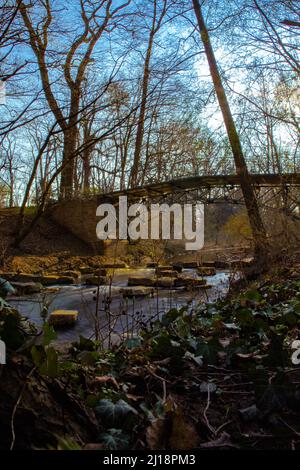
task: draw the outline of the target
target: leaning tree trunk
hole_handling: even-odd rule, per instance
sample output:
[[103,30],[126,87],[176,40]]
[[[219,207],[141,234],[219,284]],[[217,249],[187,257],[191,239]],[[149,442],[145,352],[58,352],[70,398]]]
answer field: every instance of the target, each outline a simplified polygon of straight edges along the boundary
[[150,75],[150,62],[152,51],[155,31],[151,31],[145,60],[143,77],[142,84],[142,94],[140,111],[138,121],[136,138],[133,164],[131,172],[131,187],[135,187],[137,183],[143,142],[146,112],[148,91]]
[[254,241],[255,257],[261,261],[266,255],[268,245],[267,240],[266,232],[259,210],[258,204],[255,193],[250,181],[249,175],[240,140],[232,115],[225,91],[208,32],[202,13],[199,0],[192,0],[194,9],[206,55],[217,98],[220,106],[227,132],[235,163],[237,173],[240,179],[241,188],[247,210]]

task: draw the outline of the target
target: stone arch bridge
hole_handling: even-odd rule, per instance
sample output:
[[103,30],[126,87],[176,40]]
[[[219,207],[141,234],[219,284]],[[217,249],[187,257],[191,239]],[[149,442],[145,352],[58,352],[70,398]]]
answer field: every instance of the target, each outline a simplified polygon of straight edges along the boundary
[[[120,196],[127,196],[129,204],[140,201],[144,203],[151,202],[162,203],[166,201],[170,203],[199,201],[205,204],[227,203],[236,204],[244,204],[241,192],[239,175],[213,175],[211,176],[194,176],[171,180],[166,182],[149,184],[144,186],[102,194],[98,194],[61,201],[51,207],[51,216],[55,222],[64,227],[93,248],[95,254],[104,254],[109,255],[116,254],[116,245],[118,245],[118,254],[124,252],[124,247],[126,243],[118,241],[99,241],[96,236],[96,226],[99,219],[96,216],[96,208],[103,203],[113,203],[116,207]],[[253,174],[249,175],[251,181],[261,205],[268,207],[276,197],[280,199],[282,206],[292,213],[300,208],[300,173],[295,174]]]

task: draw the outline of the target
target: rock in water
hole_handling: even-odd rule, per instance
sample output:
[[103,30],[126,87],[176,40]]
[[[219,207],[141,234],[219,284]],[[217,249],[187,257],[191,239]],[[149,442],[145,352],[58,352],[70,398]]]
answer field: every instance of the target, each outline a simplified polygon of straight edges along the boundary
[[90,276],[86,277],[85,281],[86,285],[101,286],[108,285],[109,283],[108,279],[106,277],[93,275],[94,276]]
[[43,287],[41,283],[27,282],[29,283],[13,282],[13,286],[16,290],[18,295],[30,295],[38,293],[40,293]]
[[129,277],[128,280],[128,286],[144,286],[153,287],[155,284],[155,280],[154,278],[140,277]]
[[178,272],[179,273],[181,273],[183,270],[183,265],[178,263],[175,263],[172,265],[172,269]]
[[138,286],[134,287],[121,288],[120,292],[125,298],[140,297],[146,297],[154,294],[155,290],[151,287]]
[[199,267],[199,262],[197,261],[193,261],[189,262],[183,262],[183,268],[188,269],[195,269]]
[[175,281],[176,279],[172,277],[161,277],[157,279],[156,284],[155,282],[156,287],[163,288],[173,288],[175,284]]
[[51,325],[55,327],[61,327],[74,326],[74,325],[77,321],[79,312],[75,310],[55,310],[50,314],[49,323]]
[[44,286],[59,285],[69,285],[74,284],[77,282],[76,281],[73,277],[67,276],[62,276],[56,275],[52,274],[54,275],[46,275],[42,277],[41,282]]
[[156,268],[156,275],[160,277],[178,277],[178,272],[172,269],[168,269]]
[[198,267],[197,270],[198,275],[201,276],[212,276],[216,275],[216,269],[213,267]]

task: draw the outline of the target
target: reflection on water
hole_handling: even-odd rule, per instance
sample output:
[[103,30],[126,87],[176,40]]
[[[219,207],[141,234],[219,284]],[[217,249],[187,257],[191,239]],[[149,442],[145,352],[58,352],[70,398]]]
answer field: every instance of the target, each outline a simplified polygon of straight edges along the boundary
[[[111,286],[100,286],[100,293],[98,315],[100,327],[102,332],[108,331],[109,327],[117,334],[129,333],[137,330],[142,326],[172,308],[179,308],[188,304],[189,311],[192,312],[200,302],[212,301],[225,295],[228,289],[230,272],[219,272],[215,276],[206,277],[208,284],[213,287],[207,290],[197,289],[191,292],[182,290],[163,289],[156,291],[153,297],[124,299],[119,290],[127,285],[128,277],[149,277],[154,275],[154,269],[124,269],[116,270],[113,277]],[[78,310],[79,314],[78,322],[74,327],[59,331],[58,341],[74,341],[81,335],[88,337],[93,337],[96,307],[95,297],[96,293],[96,287],[88,287],[81,285],[73,285],[58,288],[56,292],[49,292],[29,297],[11,300],[10,303],[24,315],[37,324],[42,325],[41,311],[46,302],[49,307],[49,312],[57,309]],[[182,275],[197,277],[196,270],[184,270]]]

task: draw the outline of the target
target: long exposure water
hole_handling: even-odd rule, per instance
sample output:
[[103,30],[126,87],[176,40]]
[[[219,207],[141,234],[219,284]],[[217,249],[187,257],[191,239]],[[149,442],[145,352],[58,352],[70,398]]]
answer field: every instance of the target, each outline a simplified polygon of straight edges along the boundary
[[[146,297],[124,298],[120,290],[127,285],[128,277],[133,276],[142,278],[154,276],[154,269],[136,268],[134,269],[120,269],[115,271],[111,286],[100,286],[98,313],[100,328],[103,335],[110,329],[117,335],[133,333],[142,325],[159,316],[173,308],[178,308],[188,305],[189,312],[195,309],[199,302],[208,302],[224,296],[228,290],[230,272],[219,271],[216,275],[205,278],[211,289],[197,289],[190,291],[179,289],[163,289],[155,290],[154,296]],[[27,317],[40,327],[44,323],[40,313],[46,304],[50,314],[55,309],[77,310],[79,314],[77,323],[72,327],[58,331],[58,341],[73,341],[78,339],[80,335],[90,338],[94,337],[97,287],[88,287],[84,285],[72,285],[48,289],[41,294],[11,299],[10,304],[19,310],[21,314]],[[196,278],[197,274],[195,270],[184,270],[183,275]]]

